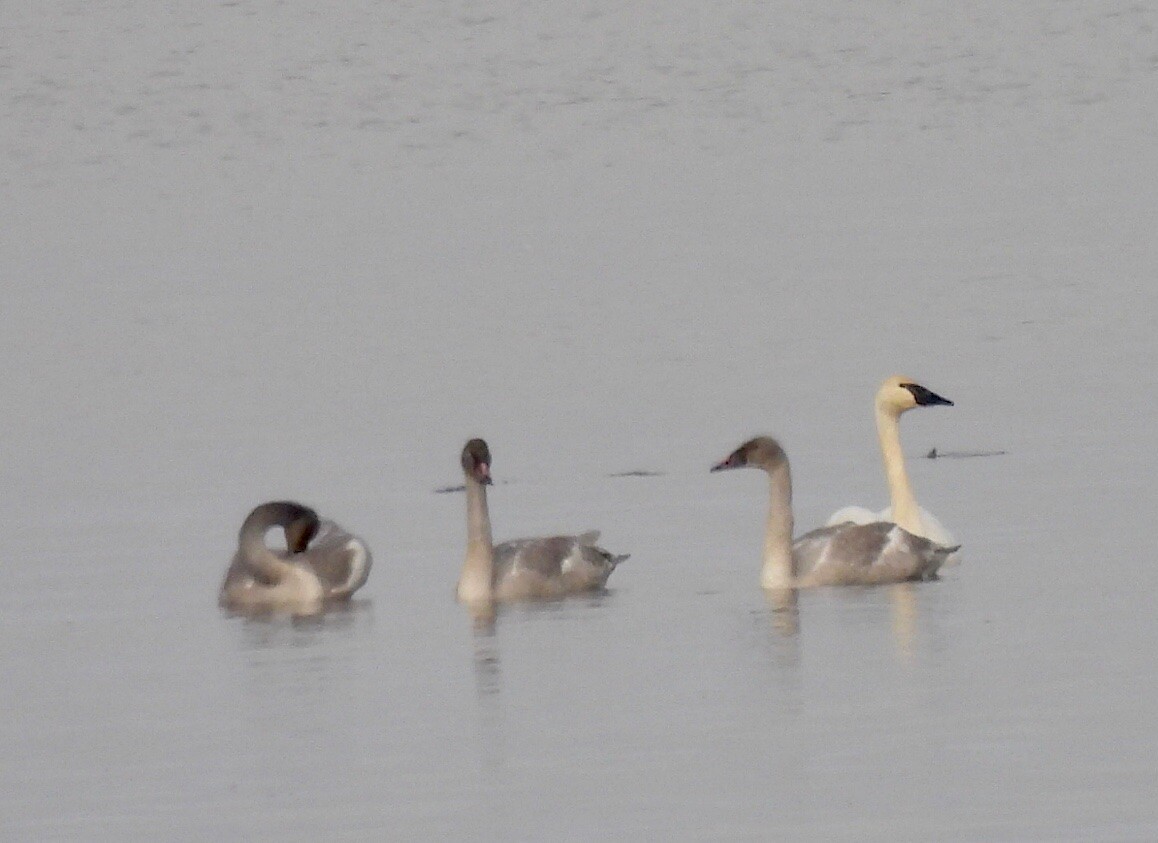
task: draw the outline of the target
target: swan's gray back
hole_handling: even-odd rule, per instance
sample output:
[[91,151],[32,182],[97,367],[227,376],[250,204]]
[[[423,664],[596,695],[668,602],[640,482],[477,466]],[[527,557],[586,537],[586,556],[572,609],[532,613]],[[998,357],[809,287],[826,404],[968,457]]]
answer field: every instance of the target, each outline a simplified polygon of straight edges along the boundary
[[600,535],[598,531],[590,531],[579,535],[526,538],[507,541],[494,547],[495,583],[500,586],[503,581],[521,576],[527,576],[550,586],[551,590],[561,593],[571,593],[602,588],[618,564],[628,558],[628,554],[614,555],[596,545]]
[[329,597],[347,597],[367,582],[373,560],[368,547],[363,541],[328,519],[322,519],[317,534],[304,552],[296,556],[295,561],[301,561],[312,569],[322,583]]
[[816,529],[798,538],[792,546],[798,578],[813,585],[873,584],[934,578],[948,556],[957,549],[944,547],[909,533],[893,523],[877,522],[863,525],[845,523]]

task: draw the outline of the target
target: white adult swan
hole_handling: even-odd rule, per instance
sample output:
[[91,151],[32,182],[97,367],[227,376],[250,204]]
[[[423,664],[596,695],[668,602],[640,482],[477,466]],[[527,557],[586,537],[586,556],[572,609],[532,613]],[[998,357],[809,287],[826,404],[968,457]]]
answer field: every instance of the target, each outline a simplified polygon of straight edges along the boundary
[[461,454],[467,504],[467,546],[464,564],[457,586],[457,599],[465,603],[482,603],[550,599],[602,589],[615,567],[628,555],[612,555],[595,544],[599,536],[598,530],[572,536],[557,536],[517,539],[494,546],[487,502],[486,486],[491,484],[489,448],[484,440],[475,438],[467,442]]
[[766,590],[829,585],[867,585],[933,578],[945,560],[956,548],[943,547],[908,532],[893,523],[845,524],[820,528],[792,541],[793,525],[791,476],[787,456],[778,442],[768,437],[757,437],[743,444],[710,470],[718,471],[749,466],[762,469],[769,474],[771,499],[765,534],[761,583]]
[[[326,602],[348,599],[368,578],[373,559],[366,544],[331,521],[320,519],[314,510],[295,502],[275,501],[259,505],[246,517],[239,534],[239,546],[220,589],[219,602],[223,607],[234,609],[283,609],[304,613],[319,611]],[[265,543],[265,534],[274,526],[284,529],[287,550],[273,551]]]
[[875,396],[875,414],[879,440],[890,494],[890,506],[878,512],[857,506],[844,507],[833,514],[826,523],[831,526],[843,523],[865,524],[884,521],[896,523],[912,534],[926,538],[940,545],[951,546],[957,543],[954,538],[936,517],[918,505],[910,483],[900,442],[899,419],[902,414],[917,407],[942,405],[953,406],[953,402],[902,376],[892,376],[882,383]]

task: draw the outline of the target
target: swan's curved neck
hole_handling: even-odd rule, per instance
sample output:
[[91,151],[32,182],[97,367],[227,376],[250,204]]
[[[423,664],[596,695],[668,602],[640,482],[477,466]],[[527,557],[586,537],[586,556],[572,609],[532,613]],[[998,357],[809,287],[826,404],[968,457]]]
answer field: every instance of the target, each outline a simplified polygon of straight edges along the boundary
[[761,585],[767,589],[791,588],[794,584],[795,572],[792,550],[792,538],[794,526],[792,510],[792,493],[790,471],[786,461],[769,469],[770,493],[770,502],[766,525],[761,578]]
[[457,596],[460,601],[473,603],[489,601],[493,596],[493,577],[494,573],[493,542],[485,486],[467,474],[465,486],[467,501],[467,544],[465,560],[457,588]]
[[900,440],[899,427],[899,413],[894,410],[878,406],[876,410],[876,421],[882,456],[889,488],[893,522],[915,535],[924,535],[919,506],[915,498],[908,476]]
[[294,513],[279,504],[270,504],[254,511],[243,525],[239,535],[239,556],[243,565],[254,578],[261,581],[230,595],[230,600],[240,606],[254,606],[287,605],[306,612],[316,611],[322,604],[325,594],[321,583],[313,572],[305,567],[293,564],[270,550],[264,541],[268,529],[293,525]]
[[277,584],[292,576],[295,567],[279,557],[269,549],[265,541],[265,536],[269,529],[285,525],[282,513],[271,510],[259,510],[251,515],[243,525],[239,537],[239,548],[241,556],[250,570],[264,580],[272,584]]

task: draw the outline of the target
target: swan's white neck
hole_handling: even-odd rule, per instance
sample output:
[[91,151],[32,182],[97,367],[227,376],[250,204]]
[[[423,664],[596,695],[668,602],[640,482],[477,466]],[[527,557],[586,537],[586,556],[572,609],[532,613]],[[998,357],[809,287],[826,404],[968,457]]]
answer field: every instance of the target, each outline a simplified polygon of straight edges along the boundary
[[789,466],[786,461],[769,470],[770,490],[770,502],[766,525],[761,578],[761,585],[766,589],[780,589],[793,587],[795,581],[795,572],[792,551],[792,537],[794,527],[792,509],[792,492]]
[[459,601],[471,603],[490,601],[493,597],[493,578],[494,574],[493,543],[485,486],[469,475],[466,477],[467,517],[467,544],[465,560],[457,587],[457,597]]
[[894,409],[878,406],[876,410],[876,421],[881,450],[889,488],[893,522],[914,535],[925,535],[919,508],[912,489],[907,472],[899,434],[899,412]]

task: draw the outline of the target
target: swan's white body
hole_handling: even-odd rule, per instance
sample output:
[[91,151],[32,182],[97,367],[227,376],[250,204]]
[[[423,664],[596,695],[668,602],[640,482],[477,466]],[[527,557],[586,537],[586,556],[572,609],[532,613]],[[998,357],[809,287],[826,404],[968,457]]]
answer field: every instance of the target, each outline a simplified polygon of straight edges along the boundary
[[[846,506],[834,513],[825,523],[829,526],[850,523],[859,525],[881,522],[894,522],[908,532],[944,546],[957,546],[955,538],[934,515],[918,505],[908,475],[900,442],[899,419],[904,412],[919,406],[947,405],[952,407],[952,402],[926,389],[909,378],[895,376],[884,380],[876,395],[874,405],[878,435],[890,496],[890,505],[877,512],[860,506]],[[960,561],[960,554],[954,554],[946,564],[953,565]]]
[[[897,523],[893,516],[893,508],[891,505],[879,511],[875,512],[861,506],[850,506],[840,509],[828,519],[825,526],[835,526],[843,523],[864,524],[883,522]],[[950,546],[956,544],[954,537],[935,516],[922,507],[918,507],[920,522],[920,532],[908,531],[941,545]]]

